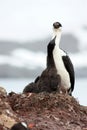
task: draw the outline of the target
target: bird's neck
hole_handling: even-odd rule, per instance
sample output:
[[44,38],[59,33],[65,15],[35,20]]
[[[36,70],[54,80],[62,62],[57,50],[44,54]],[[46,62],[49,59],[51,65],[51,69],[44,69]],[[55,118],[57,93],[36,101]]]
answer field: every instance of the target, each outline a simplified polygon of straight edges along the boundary
[[55,30],[57,29],[53,30],[53,39],[55,36],[55,47],[59,48],[60,41],[61,37],[61,30]]

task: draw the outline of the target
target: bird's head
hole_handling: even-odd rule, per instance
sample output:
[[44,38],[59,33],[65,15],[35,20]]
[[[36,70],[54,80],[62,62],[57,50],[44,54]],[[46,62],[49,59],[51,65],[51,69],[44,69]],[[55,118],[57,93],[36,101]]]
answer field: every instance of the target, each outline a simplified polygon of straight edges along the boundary
[[62,27],[61,23],[57,22],[53,23],[53,28],[57,30],[61,29]]
[[53,23],[53,33],[54,37],[60,34],[61,34],[62,28],[62,27],[61,23],[57,22]]
[[52,39],[56,38],[55,41],[56,39],[56,44],[60,44],[59,43],[61,37],[62,27],[61,23],[57,22],[53,23],[53,35]]
[[27,128],[27,124],[24,122],[21,122],[14,124],[11,128],[10,130],[30,130]]

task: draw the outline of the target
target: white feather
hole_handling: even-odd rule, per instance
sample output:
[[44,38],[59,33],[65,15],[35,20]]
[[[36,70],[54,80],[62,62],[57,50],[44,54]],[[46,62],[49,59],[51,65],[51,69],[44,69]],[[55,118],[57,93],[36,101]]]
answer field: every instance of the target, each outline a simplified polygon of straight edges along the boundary
[[56,33],[55,45],[56,44],[53,51],[53,56],[55,64],[57,71],[57,72],[61,77],[61,83],[62,87],[65,87],[66,89],[70,88],[71,82],[70,84],[70,79],[69,74],[66,69],[63,62],[62,57],[62,56],[66,56],[66,52],[65,54],[64,51],[63,51],[59,48],[59,44],[61,36],[61,31],[59,29],[55,31],[57,32],[54,33],[54,37]]
[[21,122],[22,125],[26,128],[27,128],[27,124],[25,122]]

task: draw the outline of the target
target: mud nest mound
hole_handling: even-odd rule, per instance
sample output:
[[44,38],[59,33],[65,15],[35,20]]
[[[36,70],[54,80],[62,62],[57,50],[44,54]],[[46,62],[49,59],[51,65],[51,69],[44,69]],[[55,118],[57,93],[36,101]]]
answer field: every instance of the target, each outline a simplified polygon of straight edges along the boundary
[[87,126],[87,107],[84,107],[80,105],[76,99],[71,96],[55,93],[49,93],[43,92],[45,93],[33,94],[29,94],[31,93],[26,94],[22,94],[10,93],[8,96],[8,101],[12,109],[16,114],[20,120],[20,121],[24,121],[28,123],[26,124],[33,124],[32,130],[86,130]]

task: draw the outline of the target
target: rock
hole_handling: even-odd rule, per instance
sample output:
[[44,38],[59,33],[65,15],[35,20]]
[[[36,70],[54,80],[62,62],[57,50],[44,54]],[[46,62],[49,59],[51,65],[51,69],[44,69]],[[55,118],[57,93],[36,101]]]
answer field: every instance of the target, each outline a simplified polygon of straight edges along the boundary
[[86,130],[87,128],[87,107],[83,106],[81,106],[77,100],[73,97],[65,94],[59,94],[55,92],[53,93],[46,93],[46,92],[35,94],[28,93],[26,94],[18,94],[13,92],[6,96],[5,96],[2,94],[0,94],[0,130],[10,130],[12,126],[16,123],[23,122],[25,122],[30,130]]
[[12,119],[14,118],[7,116],[9,115],[3,114],[1,114],[0,117],[0,124],[2,124],[7,128],[11,128],[13,125],[14,124],[16,123],[15,119]]
[[0,87],[0,95],[3,94],[1,95],[6,96],[7,94],[6,90],[2,87]]
[[81,106],[75,98],[71,96],[62,94],[54,93],[49,93],[43,92],[45,93],[34,94],[30,95],[30,93],[26,94],[14,94],[10,96],[8,96],[10,104],[13,110],[17,113],[19,117],[27,122],[27,124],[33,123],[34,125],[33,130],[53,130],[53,129],[56,130],[82,130],[82,129],[87,127],[87,109],[83,106]]
[[11,128],[11,127],[15,122],[16,124],[16,118],[17,118],[14,113],[8,102],[7,93],[5,89],[1,87],[0,88],[0,127],[4,127],[3,128],[2,130],[8,130],[6,129]]

